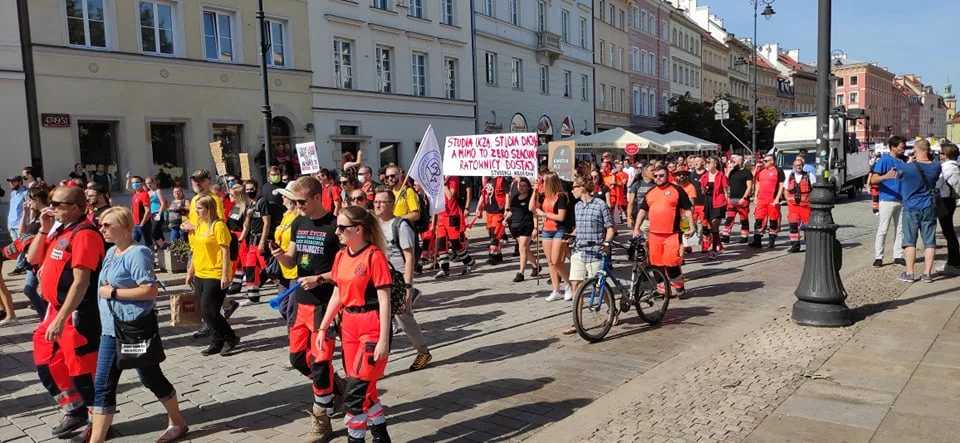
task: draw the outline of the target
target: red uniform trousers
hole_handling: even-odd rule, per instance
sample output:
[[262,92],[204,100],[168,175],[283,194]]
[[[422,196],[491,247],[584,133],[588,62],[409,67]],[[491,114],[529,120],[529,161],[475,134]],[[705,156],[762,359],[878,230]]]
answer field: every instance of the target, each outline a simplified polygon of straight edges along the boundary
[[238,263],[243,267],[235,269],[242,269],[244,277],[244,294],[252,300],[259,301],[259,289],[261,285],[261,272],[266,266],[265,261],[259,251],[258,244],[249,245],[245,240],[240,243],[240,248],[238,256]]
[[728,202],[726,213],[726,219],[722,228],[722,234],[729,239],[735,219],[739,216],[741,228],[741,238],[746,238],[749,234],[749,207],[750,203],[748,199],[743,199],[739,200],[732,200]]
[[490,242],[489,253],[491,255],[496,255],[501,253],[501,247],[504,231],[504,227],[503,223],[504,215],[487,213],[486,216],[486,225]]
[[296,316],[289,331],[289,347],[291,365],[304,375],[311,378],[313,382],[314,401],[318,405],[327,409],[332,413],[333,405],[332,399],[334,371],[332,365],[332,348],[329,354],[324,354],[316,345],[316,340],[325,311],[326,305],[311,305],[300,302],[296,309]]
[[776,235],[779,231],[779,225],[781,217],[780,204],[773,204],[772,200],[758,200],[754,211],[755,225],[755,235],[762,235],[765,225],[769,235]]
[[[380,337],[380,325],[379,312],[375,310],[363,312],[351,312],[345,308],[341,324],[341,344],[346,380],[346,385],[344,401],[346,427],[355,430],[365,430],[369,422],[376,425],[385,422],[384,412],[378,397],[377,382],[384,374],[388,359],[374,360],[374,352]],[[324,341],[324,352],[332,355],[335,343],[331,341]]]
[[790,226],[790,240],[794,242],[799,242],[800,234],[799,228],[801,223],[805,224],[809,222],[810,214],[810,208],[809,204],[798,204],[788,201],[788,210],[787,219]]
[[48,304],[46,316],[33,333],[34,363],[40,380],[43,385],[65,411],[73,415],[86,415],[85,407],[92,407],[94,399],[94,380],[100,343],[101,327],[97,305],[92,303],[84,303],[66,320],[59,338],[52,342],[47,341],[45,336],[49,327],[56,317],[59,308]]

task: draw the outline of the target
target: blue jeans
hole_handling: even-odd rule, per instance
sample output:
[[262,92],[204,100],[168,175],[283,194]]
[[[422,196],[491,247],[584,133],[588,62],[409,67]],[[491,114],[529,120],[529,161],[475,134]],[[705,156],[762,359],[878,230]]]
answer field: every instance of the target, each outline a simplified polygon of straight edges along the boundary
[[188,242],[188,236],[187,232],[180,229],[179,224],[175,227],[170,227],[170,242],[174,241],[178,239],[181,239]]
[[[92,409],[94,414],[116,414],[116,397],[119,380],[122,370],[116,367],[116,337],[103,335],[101,338],[96,371],[94,404]],[[136,369],[143,385],[151,391],[161,403],[171,399],[176,394],[173,387],[164,375],[159,365]]]
[[[26,258],[25,260],[26,251],[22,251],[20,255],[18,255],[15,267],[17,269],[26,269]],[[15,228],[9,228],[11,239],[11,241],[15,241],[19,236],[19,229]]]
[[918,238],[923,241],[924,249],[935,248],[937,218],[933,207],[930,206],[921,210],[915,210],[903,209],[902,214],[903,247],[916,247]]
[[42,321],[46,313],[48,304],[40,295],[38,291],[39,281],[35,272],[28,269],[25,278],[23,290],[35,311],[36,311]]
[[152,221],[148,221],[143,225],[134,225],[133,238],[134,242],[141,244],[148,247],[152,247],[153,243],[153,225]]
[[545,239],[562,239],[566,233],[564,229],[560,229],[553,231],[540,231],[540,238]]

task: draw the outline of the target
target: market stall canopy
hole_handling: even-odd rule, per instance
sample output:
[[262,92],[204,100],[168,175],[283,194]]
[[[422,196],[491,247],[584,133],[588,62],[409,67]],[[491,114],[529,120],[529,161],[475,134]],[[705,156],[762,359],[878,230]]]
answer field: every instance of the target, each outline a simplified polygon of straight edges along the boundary
[[668,152],[668,148],[662,144],[626,130],[622,128],[613,128],[596,134],[576,139],[577,149],[625,149],[629,144],[637,145],[640,153],[653,154],[662,154]]
[[718,143],[711,142],[679,131],[672,131],[664,135],[671,139],[680,139],[695,144],[698,151],[708,151],[712,152],[717,150]]
[[654,141],[666,148],[668,153],[691,151],[697,151],[696,144],[676,138],[674,138],[664,134],[660,134],[652,131],[645,131],[639,134],[639,135]]

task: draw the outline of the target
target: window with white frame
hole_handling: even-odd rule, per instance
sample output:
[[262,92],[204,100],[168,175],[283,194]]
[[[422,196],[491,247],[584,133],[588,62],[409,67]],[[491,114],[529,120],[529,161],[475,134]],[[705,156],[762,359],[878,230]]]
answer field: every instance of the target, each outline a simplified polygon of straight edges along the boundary
[[572,72],[568,70],[563,71],[564,87],[564,98],[572,98]]
[[620,91],[619,113],[624,113],[625,111],[625,89],[621,88]]
[[640,19],[639,28],[642,32],[646,32],[647,20],[648,13],[644,10],[641,10],[640,15]]
[[372,7],[377,9],[386,10],[390,10],[390,0],[373,0]]
[[272,19],[268,19],[264,22],[269,31],[267,34],[267,42],[270,48],[267,60],[268,66],[277,67],[288,67],[287,48],[287,40],[286,35],[287,27],[287,23],[283,21]]
[[606,49],[606,45],[605,41],[601,39],[599,42],[599,49],[598,54],[599,58],[598,63],[602,65],[604,64],[604,56]]
[[624,10],[620,10],[619,12],[618,10],[618,28],[621,30],[625,30],[625,12]]
[[643,88],[641,91],[640,102],[640,115],[645,117],[648,116],[647,105],[646,99],[648,92],[647,88]]
[[598,104],[597,109],[606,109],[606,84],[601,83],[598,89]]
[[651,91],[647,96],[648,102],[648,111],[650,117],[656,117],[657,113],[656,114],[655,95],[655,91]]
[[570,31],[569,33],[570,21],[570,12],[565,9],[561,11],[561,38],[563,43],[569,43]]
[[521,20],[519,4],[519,0],[509,0],[509,11],[511,25],[512,24],[516,26],[521,26]]
[[65,0],[67,22],[68,40],[70,45],[84,46],[95,48],[106,48],[106,22],[104,0]]
[[615,45],[611,42],[608,47],[608,62],[610,67],[613,67],[615,62],[614,53],[615,55]]
[[424,12],[423,1],[425,0],[409,0],[408,14],[413,17],[421,18],[425,18]]
[[622,48],[618,48],[618,52],[617,67],[619,70],[623,70],[624,49],[621,47]]
[[492,17],[493,17],[494,13],[493,4],[493,0],[482,0],[482,13],[487,16]]
[[391,48],[377,46],[375,51],[376,59],[378,83],[378,92],[389,93],[393,92],[392,85],[392,57],[393,53]]
[[454,58],[444,58],[444,69],[445,73],[444,77],[445,85],[445,96],[449,99],[458,99],[458,60]]
[[669,77],[670,68],[669,67],[669,61],[668,59],[666,56],[662,57],[661,68],[661,76],[666,79]]
[[548,66],[544,65],[540,65],[540,94],[549,94],[549,70]]
[[667,92],[663,92],[662,95],[663,107],[662,105],[663,112],[667,112],[670,108],[669,100],[669,96]]
[[646,68],[646,64],[647,54],[646,50],[642,50],[640,51],[640,55],[639,68],[640,72],[645,74],[647,70]]
[[203,15],[204,25],[204,33],[205,55],[206,59],[218,61],[234,61],[233,15],[215,11],[204,11]]
[[656,67],[655,54],[651,52],[647,54],[648,59],[647,62],[647,66],[649,71],[648,74],[651,75],[656,76]]
[[427,96],[427,69],[426,65],[427,61],[427,55],[423,53],[415,52],[412,55],[411,59],[413,95],[422,96]]
[[518,58],[513,58],[512,62],[511,75],[511,84],[512,88],[520,90],[523,89],[523,68],[522,59]]
[[844,94],[837,94],[836,97],[836,105],[839,106],[844,105]]
[[639,28],[640,18],[640,8],[635,5],[631,5],[631,25],[635,28]]
[[452,26],[456,26],[455,9],[454,0],[441,0],[441,23]]
[[641,115],[640,111],[641,93],[640,89],[638,87],[634,87],[633,90],[632,113],[635,116],[639,116]]
[[334,69],[336,84],[337,88],[348,89],[353,89],[352,76],[352,60],[353,62],[352,52],[353,42],[345,40],[335,39],[333,43],[334,47],[333,55],[334,57]]
[[487,52],[485,54],[485,76],[486,84],[491,85],[497,85],[497,70],[496,66],[497,60],[497,53]]
[[598,11],[599,13],[599,19],[604,22],[606,21],[605,18],[605,4],[606,4],[605,0],[600,0],[599,5]]
[[588,30],[588,23],[586,18],[581,17],[579,20],[579,33],[580,47],[586,49],[588,42],[587,36]]
[[[858,93],[856,92],[850,92],[849,97],[849,104],[853,105],[854,104],[858,104]],[[852,77],[855,78],[857,77]]]
[[156,1],[141,1],[139,5],[140,9],[140,23],[141,51],[145,53],[164,55],[173,55],[175,51],[174,34],[174,4]]
[[632,50],[631,62],[631,66],[633,71],[640,71],[640,49],[636,47],[633,47]]
[[661,33],[660,37],[663,39],[666,39],[669,33],[668,30],[669,29],[667,21],[662,21],[661,26]]
[[655,24],[656,18],[654,13],[650,13],[647,17],[648,22],[647,25],[647,32],[652,35],[656,35],[657,31],[656,22]]
[[612,113],[616,108],[616,87],[612,86],[610,88],[610,98],[609,102],[610,106],[609,109]]
[[537,30],[542,32],[546,31],[548,26],[547,21],[547,5],[545,1],[541,0],[537,2]]
[[672,67],[673,75],[673,82],[678,84],[679,80],[678,69],[679,69],[678,65],[674,64]]
[[581,100],[586,102],[589,98],[589,93],[588,95],[589,87],[589,77],[586,75],[581,75]]

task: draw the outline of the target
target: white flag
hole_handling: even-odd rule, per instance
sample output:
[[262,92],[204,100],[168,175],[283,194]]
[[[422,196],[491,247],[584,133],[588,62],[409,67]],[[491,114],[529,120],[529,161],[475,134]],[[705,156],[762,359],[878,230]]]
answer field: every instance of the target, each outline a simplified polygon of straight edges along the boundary
[[429,125],[423,137],[419,148],[408,172],[408,176],[420,184],[430,204],[430,216],[436,215],[445,209],[445,197],[443,191],[443,182],[442,167],[443,157],[431,124]]

